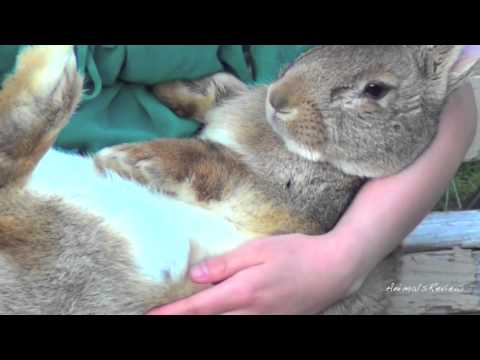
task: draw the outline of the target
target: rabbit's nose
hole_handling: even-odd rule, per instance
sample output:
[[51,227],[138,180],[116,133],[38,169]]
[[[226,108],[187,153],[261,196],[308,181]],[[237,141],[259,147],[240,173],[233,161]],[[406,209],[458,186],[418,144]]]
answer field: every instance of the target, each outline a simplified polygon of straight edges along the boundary
[[270,92],[270,96],[269,100],[271,105],[275,110],[280,111],[283,109],[287,108],[288,106],[289,101],[287,93],[281,89],[277,88],[275,90],[275,88]]

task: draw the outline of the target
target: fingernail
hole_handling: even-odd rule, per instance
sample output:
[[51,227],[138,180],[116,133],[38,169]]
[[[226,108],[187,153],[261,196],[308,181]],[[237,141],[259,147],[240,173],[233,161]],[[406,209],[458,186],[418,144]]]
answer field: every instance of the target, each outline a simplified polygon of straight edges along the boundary
[[191,276],[196,279],[199,280],[201,280],[207,278],[208,274],[208,269],[205,263],[202,263],[191,268]]

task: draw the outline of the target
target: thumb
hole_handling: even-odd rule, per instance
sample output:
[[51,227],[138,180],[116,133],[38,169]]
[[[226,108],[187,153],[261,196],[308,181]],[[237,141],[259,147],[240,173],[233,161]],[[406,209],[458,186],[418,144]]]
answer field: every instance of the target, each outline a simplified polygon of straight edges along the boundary
[[193,282],[205,284],[206,283],[218,283],[232,276],[236,273],[245,269],[262,263],[259,252],[255,243],[249,243],[239,248],[220,256],[213,257],[205,260],[191,268],[190,272],[190,276]]

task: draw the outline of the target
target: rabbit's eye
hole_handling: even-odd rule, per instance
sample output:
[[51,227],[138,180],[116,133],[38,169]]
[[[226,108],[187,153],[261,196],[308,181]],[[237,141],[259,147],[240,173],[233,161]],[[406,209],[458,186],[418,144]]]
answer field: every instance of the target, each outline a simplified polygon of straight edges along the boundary
[[391,89],[389,86],[383,83],[375,82],[371,82],[366,85],[363,91],[363,94],[368,97],[375,100],[380,100],[386,96]]

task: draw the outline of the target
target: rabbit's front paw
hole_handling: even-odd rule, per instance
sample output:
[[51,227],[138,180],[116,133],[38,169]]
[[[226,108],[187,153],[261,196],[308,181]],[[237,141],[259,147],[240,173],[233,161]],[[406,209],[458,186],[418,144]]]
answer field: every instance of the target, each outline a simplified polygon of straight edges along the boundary
[[113,172],[122,177],[127,179],[136,181],[143,184],[147,184],[151,179],[151,175],[152,169],[150,169],[151,165],[150,157],[145,155],[140,151],[136,151],[138,145],[132,144],[123,144],[104,149],[97,154],[94,159],[95,165],[97,169],[101,174],[105,174],[109,172]]
[[193,81],[175,81],[163,83],[154,86],[153,91],[156,97],[180,117],[193,119],[202,123],[207,122],[206,115],[211,109],[217,106],[223,101],[247,89],[246,85],[232,75],[227,73],[217,73],[217,74]]
[[174,81],[156,85],[153,91],[158,100],[170,109],[177,115],[184,118],[193,118],[197,120],[200,120],[205,112],[210,108],[214,101],[213,93],[194,85],[194,82],[184,81]]
[[[213,198],[222,197],[224,180],[219,174],[228,174],[228,170],[223,171],[218,169],[220,165],[216,164],[212,152],[215,148],[204,142],[194,139],[163,139],[145,143],[124,144],[105,149],[98,153],[94,159],[96,167],[101,173],[113,172],[126,179],[135,181],[152,189],[184,201],[197,204],[206,202]],[[218,157],[224,156],[218,153]]]

